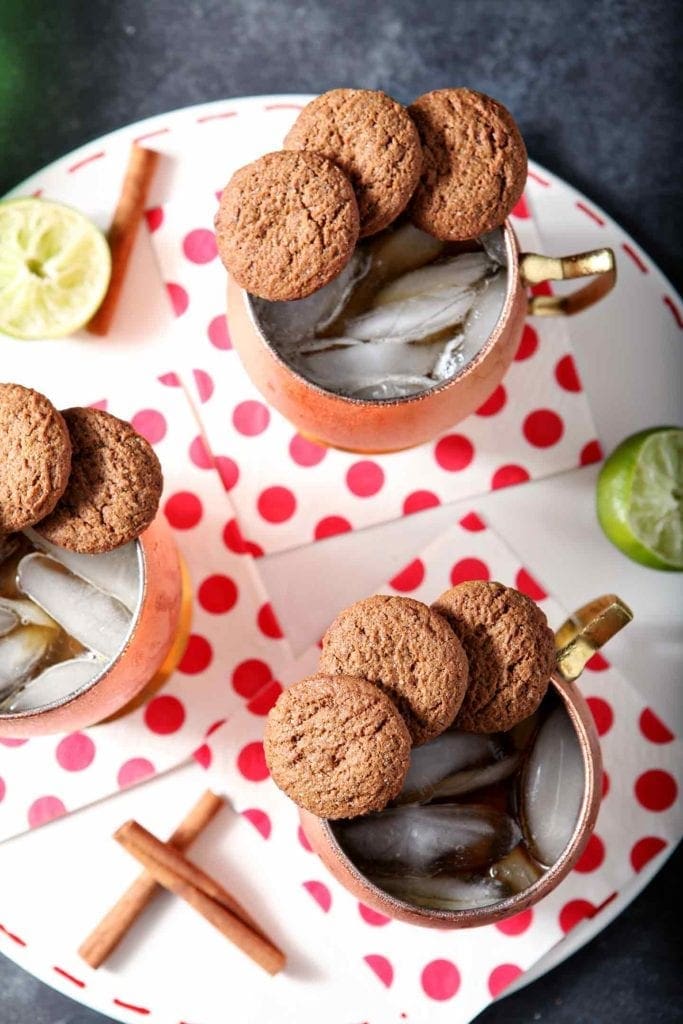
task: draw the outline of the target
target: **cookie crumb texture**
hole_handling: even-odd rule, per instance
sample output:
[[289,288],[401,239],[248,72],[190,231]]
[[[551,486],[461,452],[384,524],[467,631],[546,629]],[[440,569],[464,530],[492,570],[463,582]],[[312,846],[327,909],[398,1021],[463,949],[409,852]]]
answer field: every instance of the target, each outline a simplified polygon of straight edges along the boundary
[[516,590],[495,582],[469,581],[446,591],[432,606],[446,618],[461,641],[469,662],[469,685],[455,724],[459,729],[483,733],[505,731],[534,712],[546,693],[556,660],[554,636],[543,612],[530,598]]
[[523,192],[527,174],[527,155],[523,139],[512,116],[506,108],[489,96],[464,88],[436,90],[419,97],[408,109],[417,127],[423,150],[423,171],[409,208],[410,218],[416,226],[440,239],[454,241],[471,239],[502,225]]
[[467,685],[468,669],[466,657],[460,642],[442,616],[415,599],[393,596],[374,596],[353,604],[339,615],[324,637],[320,665],[322,671],[331,674],[340,673],[364,678],[378,686],[393,700],[406,723],[414,745],[424,743],[438,735],[451,725],[461,706]]
[[10,383],[0,384],[0,535],[23,529],[36,523],[52,511],[67,487],[71,464],[71,444],[67,427],[63,418],[45,396],[29,388]]
[[223,192],[215,221],[217,244],[222,261],[239,285],[251,293],[267,300],[290,300],[302,298],[321,288],[339,274],[352,255],[359,233],[358,208],[351,184],[339,168],[321,156],[311,153],[281,151],[268,154],[235,172]]
[[163,477],[158,459],[148,442],[127,423],[101,410],[74,407],[63,413],[71,439],[73,453],[71,474],[66,491],[51,515],[37,525],[36,530],[49,541],[68,550],[90,554],[109,551],[137,538],[155,517],[162,491]]
[[410,738],[403,721],[391,701],[379,690],[364,680],[343,676],[331,677],[319,674],[297,682],[282,694],[268,716],[264,742],[266,759],[273,781],[297,804],[316,815],[332,819],[353,817],[381,810],[400,792],[409,766]]
[[417,130],[406,109],[384,92],[358,89],[336,89],[325,93],[310,102],[301,113],[285,138],[285,149],[313,151],[334,162],[347,176],[353,185],[359,208],[361,237],[375,234],[390,224],[405,208],[418,182],[422,166],[422,148]]

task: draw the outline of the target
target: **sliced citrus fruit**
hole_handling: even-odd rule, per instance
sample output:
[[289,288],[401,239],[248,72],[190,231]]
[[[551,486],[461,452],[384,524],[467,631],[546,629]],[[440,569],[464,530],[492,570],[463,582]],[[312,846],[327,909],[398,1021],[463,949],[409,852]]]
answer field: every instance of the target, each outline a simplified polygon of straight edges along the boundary
[[100,305],[108,287],[111,271],[111,258],[108,244],[101,231],[83,215],[71,207],[34,197],[0,201],[0,331],[19,339],[55,338],[71,334],[86,324]]

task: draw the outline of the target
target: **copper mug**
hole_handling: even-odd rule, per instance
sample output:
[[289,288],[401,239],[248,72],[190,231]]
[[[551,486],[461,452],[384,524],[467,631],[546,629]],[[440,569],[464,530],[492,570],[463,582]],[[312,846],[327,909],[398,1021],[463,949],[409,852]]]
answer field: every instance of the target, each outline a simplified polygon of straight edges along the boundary
[[[376,454],[409,448],[428,441],[476,411],[501,382],[519,346],[527,314],[546,316],[575,314],[593,304],[609,292],[617,281],[614,252],[607,248],[559,258],[521,252],[509,219],[503,227],[507,260],[507,292],[499,320],[480,352],[451,378],[420,394],[389,400],[377,401],[352,398],[331,393],[305,379],[282,360],[263,329],[250,296],[230,278],[228,284],[228,313],[233,343],[251,380],[266,399],[305,436],[322,444],[361,454]],[[527,287],[550,281],[565,280],[594,275],[594,279],[570,295],[527,295]]]
[[77,730],[133,710],[164,683],[178,663],[189,634],[191,611],[191,590],[173,536],[163,517],[159,515],[137,540],[140,581],[140,595],[132,627],[124,646],[97,676],[71,695],[46,705],[19,712],[0,712],[0,738],[22,738]]
[[363,875],[340,847],[327,820],[319,818],[306,811],[300,811],[302,827],[312,848],[335,878],[356,898],[366,905],[391,918],[431,928],[450,929],[480,926],[497,922],[514,915],[536,903],[558,886],[576,864],[592,833],[599,809],[602,790],[602,763],[598,735],[590,709],[575,682],[589,658],[633,618],[630,610],[616,595],[606,595],[579,609],[556,633],[557,665],[551,681],[552,688],[563,703],[576,733],[583,760],[584,778],[583,798],[572,835],[561,856],[537,881],[522,892],[488,906],[455,910],[427,909],[399,899],[379,888]]

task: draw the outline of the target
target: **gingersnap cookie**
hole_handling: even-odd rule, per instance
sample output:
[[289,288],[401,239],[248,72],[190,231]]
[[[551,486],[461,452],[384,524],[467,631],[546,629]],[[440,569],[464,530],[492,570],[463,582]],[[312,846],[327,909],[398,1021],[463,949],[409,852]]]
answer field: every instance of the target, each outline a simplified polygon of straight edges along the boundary
[[472,239],[501,225],[522,194],[527,176],[527,153],[522,137],[512,116],[506,108],[487,95],[463,88],[437,90],[420,96],[408,109],[418,131],[423,146],[423,171],[409,208],[410,219],[416,226],[440,239],[454,241]]
[[359,225],[358,208],[351,184],[339,168],[317,153],[279,151],[268,154],[235,172],[223,192],[215,222],[217,245],[222,262],[238,284],[252,294],[268,300],[289,300],[302,298],[319,289],[337,276],[351,257],[358,237]]
[[71,444],[66,424],[63,418],[46,397],[32,389],[11,383],[1,383],[0,388],[0,534],[8,534],[34,524],[52,511],[67,487],[71,464]]
[[443,732],[453,721],[461,706],[467,685],[468,666],[461,644],[443,617],[418,600],[398,596],[374,596],[355,603],[341,613],[327,631],[323,639],[320,670],[329,674],[341,673],[366,679],[378,686],[392,699],[406,723],[414,745],[422,744]]
[[384,92],[358,89],[335,89],[322,94],[305,107],[286,136],[284,144],[286,149],[316,152],[334,162],[349,178],[356,194],[360,217],[360,237],[376,234],[393,221],[406,206],[418,182],[422,166],[422,150],[417,130],[406,109]]
[[554,636],[548,625],[545,614],[530,598],[516,590],[496,582],[468,581],[448,590],[431,606],[447,619],[463,646],[469,663],[469,683],[462,706],[456,719],[456,726],[466,731],[483,733],[505,731],[534,712],[546,693],[556,660]]
[[383,809],[401,790],[410,763],[410,738],[404,722],[392,702],[377,688],[364,680],[342,675],[332,677],[319,674],[301,680],[283,692],[268,716],[264,740],[265,757],[273,780],[297,804],[316,815],[328,818],[349,818]]
[[163,479],[159,460],[147,441],[136,432],[131,425],[103,411],[90,408],[72,408],[62,413],[67,425],[73,451],[71,475],[65,492],[52,513],[35,526],[36,531],[52,543],[75,552],[91,554],[109,551],[137,538],[155,517],[161,495]]

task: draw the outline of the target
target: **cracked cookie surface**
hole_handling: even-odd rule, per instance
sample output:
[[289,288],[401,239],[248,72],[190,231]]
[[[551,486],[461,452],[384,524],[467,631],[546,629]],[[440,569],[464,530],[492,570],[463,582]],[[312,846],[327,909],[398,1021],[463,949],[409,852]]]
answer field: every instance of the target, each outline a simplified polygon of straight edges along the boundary
[[269,714],[264,737],[265,756],[273,781],[297,804],[319,817],[346,818],[381,810],[400,792],[409,767],[410,737],[402,719],[392,702],[376,687],[362,679],[317,674],[302,680],[283,692]]
[[147,441],[135,431],[131,425],[103,411],[90,408],[73,408],[63,412],[73,448],[71,473],[67,489],[51,514],[35,526],[36,531],[53,543],[72,551],[91,554],[109,551],[137,538],[152,521],[157,512],[163,481],[159,460]]
[[303,298],[322,287],[338,275],[351,257],[358,237],[359,225],[358,208],[351,183],[341,170],[328,160],[314,153],[282,151],[270,153],[236,171],[223,191],[215,222],[217,246],[223,264],[240,286],[256,296],[273,301]]

